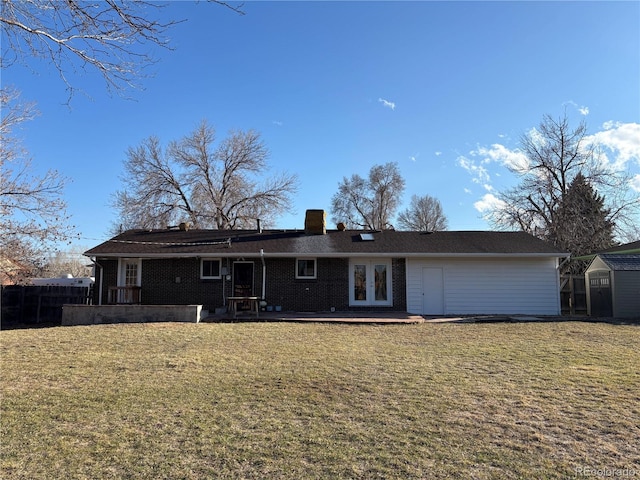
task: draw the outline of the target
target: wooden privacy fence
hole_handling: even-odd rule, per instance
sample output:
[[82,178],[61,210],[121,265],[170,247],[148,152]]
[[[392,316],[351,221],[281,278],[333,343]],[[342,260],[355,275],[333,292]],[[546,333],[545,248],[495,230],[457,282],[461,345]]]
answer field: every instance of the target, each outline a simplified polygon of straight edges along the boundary
[[560,293],[561,299],[561,306],[562,314],[577,315],[587,315],[587,309],[586,286],[584,275],[561,275],[560,280],[561,289]]
[[2,324],[17,323],[33,324],[42,323],[61,323],[62,317],[62,305],[67,304],[90,304],[92,296],[92,287],[64,286],[27,286],[11,285],[2,287]]

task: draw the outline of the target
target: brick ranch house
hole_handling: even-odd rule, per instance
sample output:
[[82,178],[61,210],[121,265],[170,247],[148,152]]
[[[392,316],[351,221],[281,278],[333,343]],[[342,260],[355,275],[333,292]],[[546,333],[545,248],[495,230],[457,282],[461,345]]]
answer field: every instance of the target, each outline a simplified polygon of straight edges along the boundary
[[303,230],[192,230],[184,227],[153,230],[133,230],[127,231],[85,252],[96,264],[96,283],[94,305],[137,303],[148,305],[177,305],[198,304],[211,311],[227,306],[229,296],[256,296],[263,300],[263,305],[278,307],[285,311],[311,312],[315,311],[386,310],[428,315],[455,314],[511,314],[556,315],[560,313],[559,262],[568,255],[529,234],[521,232],[457,231],[434,232],[326,230],[324,210],[308,210]]

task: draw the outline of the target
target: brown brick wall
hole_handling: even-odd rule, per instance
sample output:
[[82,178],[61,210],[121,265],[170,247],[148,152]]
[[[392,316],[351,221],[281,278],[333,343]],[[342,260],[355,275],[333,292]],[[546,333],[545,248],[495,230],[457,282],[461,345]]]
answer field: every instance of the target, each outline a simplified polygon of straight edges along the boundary
[[[327,311],[333,306],[337,311],[360,310],[385,310],[406,311],[406,266],[403,258],[392,259],[393,291],[393,307],[349,307],[349,260],[345,258],[317,258],[317,278],[311,280],[295,279],[295,258],[265,258],[267,276],[265,296],[269,305],[281,306],[284,311],[299,311],[304,312]],[[200,278],[200,260],[196,257],[175,259],[142,259],[142,288],[141,299],[143,304],[201,304],[210,311],[224,304],[223,296],[231,296],[232,282],[225,279],[204,280]],[[117,281],[117,260],[99,260],[104,272],[103,291],[103,304],[107,303],[108,286],[115,286]],[[262,263],[260,259],[254,259],[254,293],[259,297],[262,293]],[[223,259],[222,264],[231,274],[233,261]]]
[[[109,286],[117,286],[117,268],[118,262],[117,260],[103,259],[98,259],[97,263],[103,268],[97,268],[97,275],[95,281],[93,305],[107,304],[108,300],[108,290]],[[100,292],[100,280],[99,275],[103,275],[102,284],[102,292]],[[99,301],[99,295],[102,295],[102,302]]]
[[348,259],[329,259],[321,258],[317,259],[317,278],[312,280],[295,278],[295,258],[285,259],[266,259],[266,270],[267,274],[266,289],[266,299],[269,305],[280,306],[286,311],[326,311],[333,307],[337,310],[348,310]]
[[407,311],[406,288],[406,262],[404,258],[394,258],[392,261],[392,270],[393,302],[393,310]]
[[223,304],[223,279],[200,279],[200,260],[196,258],[182,258],[180,259],[143,259],[141,280],[142,292],[142,304],[201,304],[210,309]]
[[295,278],[295,259],[266,259],[267,276],[266,299],[269,305],[280,305],[284,311],[328,311],[331,307],[335,307],[336,311],[361,310],[381,310],[406,311],[406,263],[403,258],[393,259],[392,264],[393,286],[393,306],[385,307],[373,307],[369,306],[355,307],[349,306],[349,259],[343,258],[317,258],[317,279],[305,280]]

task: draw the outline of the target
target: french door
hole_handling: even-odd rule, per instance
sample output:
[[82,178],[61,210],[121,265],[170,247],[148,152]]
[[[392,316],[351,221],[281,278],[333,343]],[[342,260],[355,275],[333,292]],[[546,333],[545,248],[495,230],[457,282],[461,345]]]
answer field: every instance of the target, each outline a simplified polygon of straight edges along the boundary
[[351,259],[350,264],[349,275],[350,305],[355,306],[392,306],[392,286],[391,263],[391,259]]

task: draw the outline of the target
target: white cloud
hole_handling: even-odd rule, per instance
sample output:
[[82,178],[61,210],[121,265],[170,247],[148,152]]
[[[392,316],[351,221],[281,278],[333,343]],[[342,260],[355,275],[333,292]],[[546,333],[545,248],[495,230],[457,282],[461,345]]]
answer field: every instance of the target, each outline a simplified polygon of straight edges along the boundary
[[547,141],[543,135],[536,129],[538,128],[532,127],[527,134],[531,139],[534,144],[538,145],[544,145],[548,142]]
[[[457,157],[456,164],[468,172],[473,183],[483,188],[485,192],[473,205],[475,209],[485,216],[498,209],[504,207],[505,203],[496,196],[496,191],[492,184],[492,177],[501,175],[490,165],[497,164],[513,171],[525,171],[529,169],[530,163],[522,151],[515,149],[511,149],[501,144],[496,143],[489,146],[479,146],[465,155]],[[600,152],[599,160],[607,166],[617,170],[628,170],[633,165],[630,187],[634,192],[640,192],[640,173],[637,173],[640,166],[640,123],[605,122],[600,131],[592,135],[585,136],[583,146],[588,147],[594,145],[600,146]],[[533,128],[525,134],[531,137],[533,142],[544,146],[546,141],[537,129]],[[583,115],[588,114],[588,107],[580,107]],[[472,195],[472,188],[464,188],[464,193]]]
[[490,148],[484,147],[480,147],[471,153],[475,156],[479,156],[484,157],[481,163],[487,163],[496,162],[508,168],[515,170],[522,170],[528,168],[529,164],[528,160],[524,154],[518,150],[511,150],[500,144],[493,144]]
[[272,124],[275,125],[279,127],[283,126],[283,122],[275,120],[274,121],[273,119]]
[[585,116],[589,114],[589,107],[585,106],[580,106],[575,102],[571,100],[568,101],[563,103],[563,106],[570,105],[576,109],[581,115]]
[[396,105],[395,103],[382,98],[379,98],[378,100],[383,106],[392,109],[390,110],[395,110]]
[[610,121],[603,124],[603,130],[592,135],[585,137],[585,142],[587,146],[592,145],[599,145],[603,147],[603,160],[612,167],[618,170],[626,168],[627,162],[634,161],[640,166],[640,123],[623,123]]
[[442,154],[442,152],[441,151],[437,151],[435,152],[434,152],[436,156],[441,156]]
[[481,165],[479,165],[471,159],[463,156],[459,156],[457,160],[457,164],[468,172],[472,177],[472,181],[479,184],[482,183],[486,183],[490,182],[490,176],[486,168]]
[[506,204],[501,200],[491,193],[487,193],[479,200],[474,203],[474,208],[481,213],[485,214],[502,207]]

